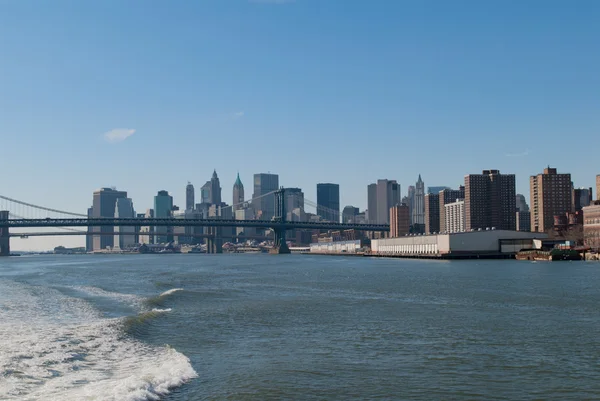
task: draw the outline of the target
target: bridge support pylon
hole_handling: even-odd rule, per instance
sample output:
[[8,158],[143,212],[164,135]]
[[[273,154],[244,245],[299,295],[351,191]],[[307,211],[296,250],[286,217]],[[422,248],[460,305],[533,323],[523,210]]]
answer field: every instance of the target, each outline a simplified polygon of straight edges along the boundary
[[279,223],[273,227],[274,235],[274,245],[270,252],[273,254],[290,254],[291,252],[287,245],[286,236],[286,210],[285,203],[286,199],[285,192],[285,188],[281,187],[275,194],[275,213],[274,222]]
[[[0,226],[0,256],[10,256],[10,242],[9,229],[8,227]],[[9,218],[9,211],[0,211],[0,222],[6,222]]]
[[290,254],[291,252],[287,244],[286,237],[286,228],[280,229],[274,229],[274,246],[270,253],[275,254]]

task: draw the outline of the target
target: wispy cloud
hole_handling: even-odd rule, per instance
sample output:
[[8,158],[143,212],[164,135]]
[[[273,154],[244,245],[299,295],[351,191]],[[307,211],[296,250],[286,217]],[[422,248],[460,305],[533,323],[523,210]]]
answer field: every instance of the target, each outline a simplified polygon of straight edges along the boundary
[[135,133],[136,129],[117,128],[102,134],[105,140],[110,143],[115,143],[123,141]]
[[235,120],[242,118],[244,115],[245,114],[244,111],[240,111],[232,113],[231,117]]
[[529,155],[530,153],[530,151],[528,149],[523,152],[519,153],[510,153],[504,155],[507,157],[524,157]]
[[296,1],[294,0],[247,0],[251,3],[266,4],[274,4],[279,5],[293,3]]

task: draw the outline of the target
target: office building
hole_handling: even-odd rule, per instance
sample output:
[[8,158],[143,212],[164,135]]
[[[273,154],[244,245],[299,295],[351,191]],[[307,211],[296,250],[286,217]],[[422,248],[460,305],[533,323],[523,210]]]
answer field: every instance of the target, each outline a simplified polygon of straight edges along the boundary
[[445,205],[456,201],[456,199],[465,199],[465,186],[460,186],[458,190],[448,189],[443,190],[438,193],[439,215],[439,232],[442,233],[446,232]]
[[431,234],[436,233],[440,231],[440,211],[439,200],[440,198],[439,193],[429,193],[424,196],[425,212],[425,234]]
[[427,187],[427,193],[430,194],[439,194],[439,192],[445,189],[451,189],[450,187],[444,186],[430,186],[432,187]]
[[409,209],[408,205],[404,204],[400,204],[390,208],[390,237],[395,238],[404,236],[410,232],[410,220]]
[[211,181],[207,181],[201,188],[201,203],[212,204],[212,185]]
[[258,219],[265,220],[270,220],[274,217],[275,211],[275,196],[274,192],[279,189],[279,178],[277,174],[264,173],[254,174],[253,188],[254,192],[252,198],[252,204]]
[[194,187],[189,181],[186,187],[186,210],[192,210],[194,209],[195,201],[195,192]]
[[458,233],[466,231],[466,224],[465,203],[464,199],[458,199],[454,202],[445,204],[445,229],[447,233]]
[[531,213],[528,211],[519,211],[519,209],[516,213],[516,230],[519,231],[530,232],[531,230]]
[[[86,239],[86,252],[92,252],[93,250],[93,228],[92,226],[88,226],[87,230]],[[93,215],[93,207],[91,207],[87,209],[87,217],[92,219]]]
[[415,186],[411,185],[408,188],[408,194],[405,201],[403,198],[402,202],[407,204],[409,208],[409,213],[411,224],[412,226],[413,210],[415,197],[415,193],[416,191]]
[[356,220],[356,217],[359,213],[359,208],[352,206],[348,205],[350,206],[345,206],[342,212],[342,223],[356,223],[355,218]]
[[[154,243],[154,235],[153,237],[154,227],[152,226],[140,226],[139,243],[142,244],[150,244]],[[147,209],[143,217],[146,218],[154,218],[154,209]]]
[[330,183],[319,183],[317,186],[317,214],[322,217],[323,220],[333,222],[340,222],[340,206],[339,185]]
[[516,210],[518,211],[529,212],[529,207],[526,201],[525,196],[521,194],[517,194],[516,197]]
[[[154,198],[154,218],[169,218],[172,216],[173,208],[173,199],[166,190],[160,190]],[[172,240],[173,227],[157,226],[154,229],[154,239],[156,244],[164,243],[173,241]]]
[[554,216],[563,215],[572,211],[572,183],[570,174],[558,174],[557,169],[548,167],[543,173],[530,177],[531,225],[532,232],[546,232],[554,227]]
[[577,188],[573,189],[573,206],[575,212],[580,211],[585,207],[590,205],[593,201],[592,188]]
[[234,212],[235,211],[240,209],[243,207],[244,197],[244,187],[242,183],[238,172],[236,180],[233,187],[233,201],[232,203]]
[[420,232],[424,232],[425,218],[425,202],[424,198],[425,194],[425,190],[424,183],[421,178],[420,174],[416,183],[412,206],[412,224],[415,230],[414,231]]
[[[116,202],[118,198],[127,198],[127,191],[119,191],[114,188],[103,188],[93,193],[93,204],[92,208],[93,218],[114,218]],[[93,251],[105,250],[114,247],[114,236],[112,235],[102,234],[104,235],[93,235]],[[93,227],[91,232],[114,233],[115,228],[112,226],[105,226],[101,227]]]
[[304,211],[304,195],[303,191],[299,188],[286,188],[285,191],[286,201],[285,199],[286,218],[289,217],[294,210],[297,209]]
[[379,179],[376,184],[370,184],[368,187],[368,217],[370,223],[389,224],[390,213],[389,212],[390,208],[400,203],[400,185],[395,180]]
[[[235,220],[255,220],[255,213],[254,209],[250,206],[251,207],[247,207],[235,210]],[[235,233],[236,237],[241,237],[252,236],[256,235],[256,229],[252,227],[235,227]]]
[[472,174],[465,176],[465,198],[466,230],[493,228],[500,230],[515,230],[516,226],[516,180],[514,174],[500,174],[500,170],[485,170],[480,174]]
[[[136,242],[136,226],[116,226],[115,229],[114,244],[113,249],[118,249],[123,250],[134,246]],[[136,216],[133,205],[132,199],[128,198],[118,198],[116,201],[114,218],[135,218]]]
[[209,203],[219,205],[222,203],[221,192],[220,182],[216,172],[216,170],[214,170],[211,179],[211,202]]

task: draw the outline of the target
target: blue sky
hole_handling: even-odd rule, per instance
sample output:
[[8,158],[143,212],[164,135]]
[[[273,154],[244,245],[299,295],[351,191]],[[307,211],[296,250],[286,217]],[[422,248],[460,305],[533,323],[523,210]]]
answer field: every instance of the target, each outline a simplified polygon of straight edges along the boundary
[[[93,189],[109,185],[128,191],[139,211],[150,207],[156,190],[165,189],[174,194],[176,204],[182,205],[188,179],[198,190],[216,168],[228,203],[238,169],[250,197],[253,172],[279,173],[281,185],[303,187],[307,198],[316,200],[316,182],[339,182],[342,205],[366,206],[366,185],[381,177],[399,180],[403,194],[421,173],[426,185],[459,186],[464,175],[490,168],[517,174],[517,190],[529,196],[528,178],[549,164],[573,175],[575,186],[592,186],[599,171],[598,146],[600,127],[600,1],[474,1],[234,0],[188,1],[105,0],[101,2],[0,0],[0,195],[82,213],[91,203]],[[117,129],[132,134],[122,141],[106,141],[105,134]],[[58,239],[56,244],[82,240]]]

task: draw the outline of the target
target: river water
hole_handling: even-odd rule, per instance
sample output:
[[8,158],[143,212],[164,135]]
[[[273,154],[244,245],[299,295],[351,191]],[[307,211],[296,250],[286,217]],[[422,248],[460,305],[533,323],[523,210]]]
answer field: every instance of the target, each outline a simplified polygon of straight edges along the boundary
[[152,255],[28,256],[0,260],[0,400],[342,400],[385,399],[404,400],[569,400],[600,399],[600,264],[579,262],[536,263],[509,261],[433,261],[282,255],[188,255]]

